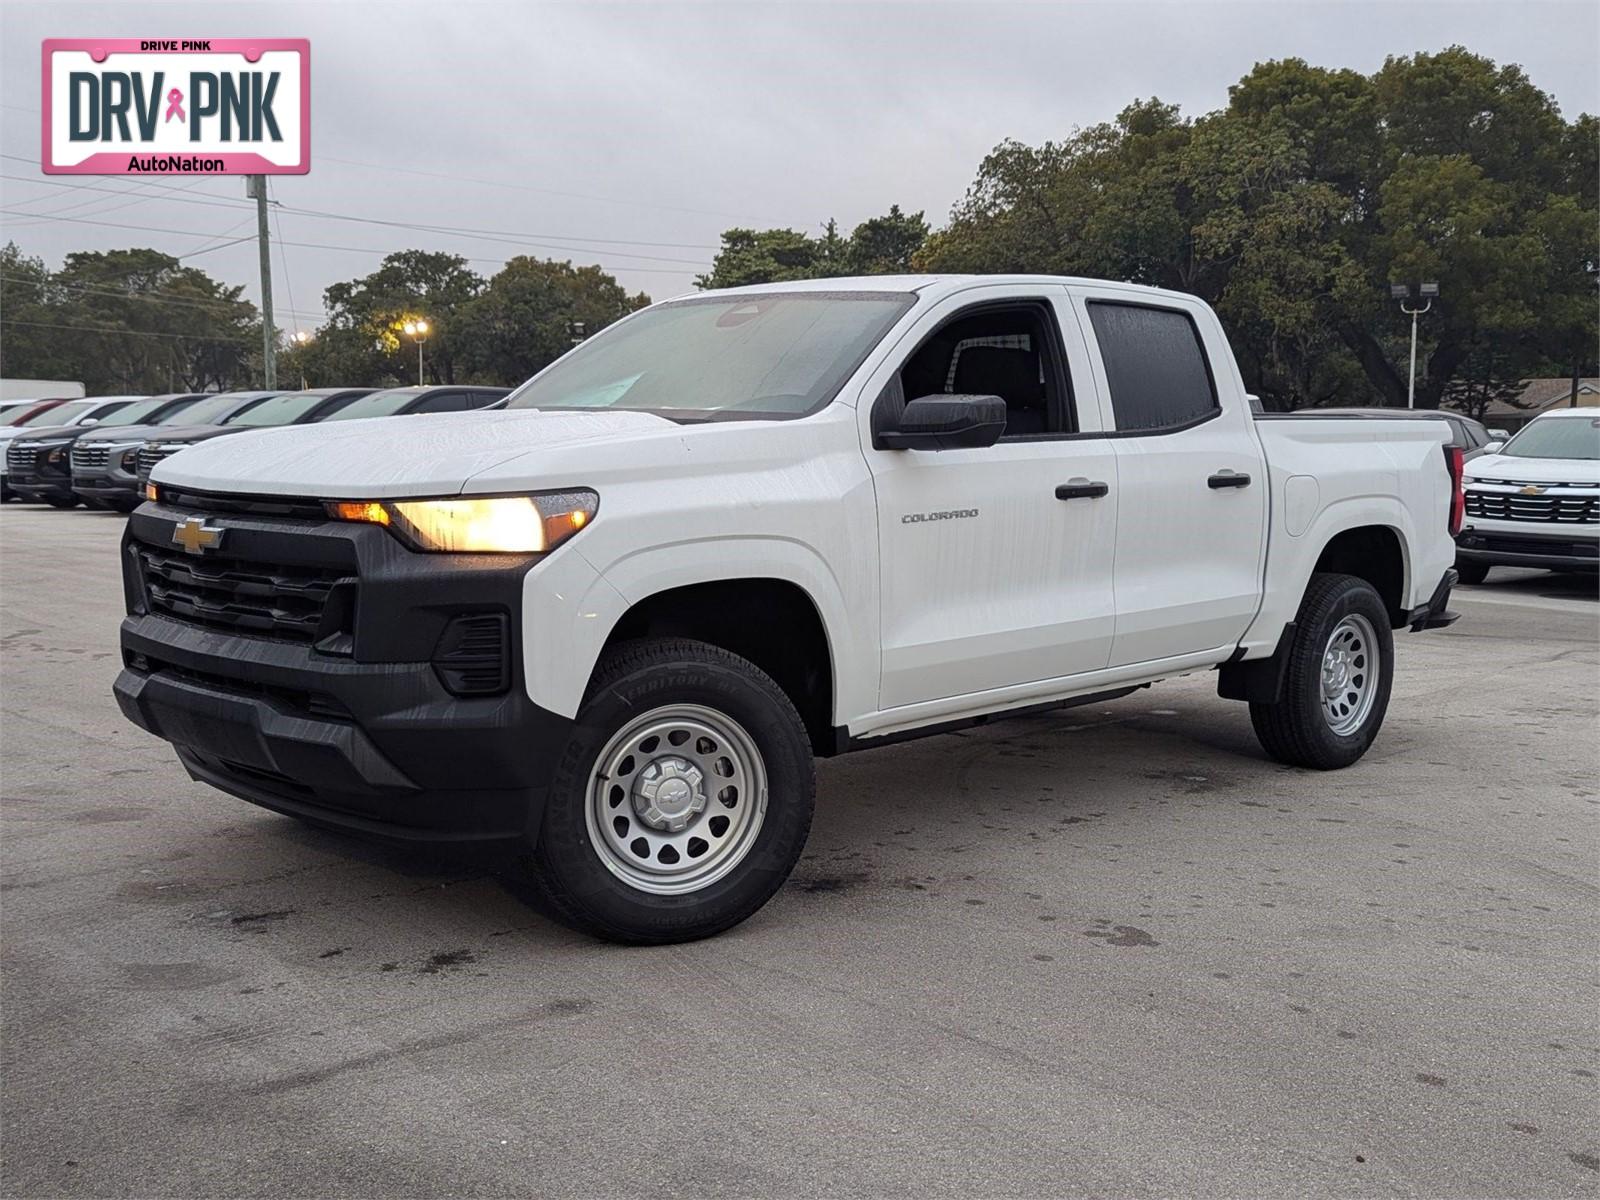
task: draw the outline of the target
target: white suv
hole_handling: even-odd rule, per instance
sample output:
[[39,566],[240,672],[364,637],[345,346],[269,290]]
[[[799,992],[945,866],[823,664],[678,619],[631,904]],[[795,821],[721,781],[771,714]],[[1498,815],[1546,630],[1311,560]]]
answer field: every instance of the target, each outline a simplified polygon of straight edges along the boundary
[[1457,540],[1457,568],[1463,583],[1482,583],[1493,564],[1594,572],[1600,565],[1600,409],[1574,408],[1542,414],[1511,439],[1498,453],[1484,455],[1470,462],[1465,478],[1465,518]]

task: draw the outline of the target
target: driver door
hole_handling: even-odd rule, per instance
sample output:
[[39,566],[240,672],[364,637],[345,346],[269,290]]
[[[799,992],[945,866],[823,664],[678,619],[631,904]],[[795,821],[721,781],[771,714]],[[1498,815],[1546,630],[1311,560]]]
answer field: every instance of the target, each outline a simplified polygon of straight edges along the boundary
[[876,405],[896,405],[929,394],[1002,395],[1009,410],[1006,431],[994,446],[933,451],[866,449],[877,494],[882,644],[880,709],[900,708],[1096,671],[1108,666],[1114,630],[1113,561],[1118,506],[1115,452],[1103,437],[1084,345],[1062,289],[977,288],[937,305],[907,336],[905,353],[892,359]]

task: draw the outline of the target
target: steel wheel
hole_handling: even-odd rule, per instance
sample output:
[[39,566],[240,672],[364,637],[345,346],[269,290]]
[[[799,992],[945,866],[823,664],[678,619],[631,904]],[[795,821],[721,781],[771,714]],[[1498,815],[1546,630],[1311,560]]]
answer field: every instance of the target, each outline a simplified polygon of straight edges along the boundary
[[1379,660],[1380,651],[1374,628],[1365,616],[1353,613],[1344,617],[1334,628],[1325,646],[1321,667],[1321,708],[1328,727],[1338,736],[1348,736],[1361,728],[1371,711],[1378,690]]
[[695,704],[677,704],[651,710],[629,722],[603,747],[592,769],[585,814],[591,845],[607,869],[634,889],[653,894],[670,895],[697,891],[724,877],[750,852],[766,815],[768,792],[765,764],[752,738],[740,724],[721,712]]

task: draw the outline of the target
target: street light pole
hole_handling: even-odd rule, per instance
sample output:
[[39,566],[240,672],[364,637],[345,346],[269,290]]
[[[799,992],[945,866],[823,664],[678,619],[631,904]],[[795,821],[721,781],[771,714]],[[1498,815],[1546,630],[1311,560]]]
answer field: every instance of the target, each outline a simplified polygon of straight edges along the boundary
[[1413,290],[1410,284],[1390,284],[1391,297],[1398,300],[1402,312],[1411,316],[1410,356],[1408,378],[1407,409],[1414,409],[1418,324],[1419,316],[1430,311],[1433,300],[1439,296],[1438,283],[1421,283],[1416,290],[1418,296],[1425,299],[1426,303],[1420,308],[1409,307],[1406,302],[1412,295]]
[[428,334],[430,327],[427,321],[421,318],[405,322],[403,326],[404,332],[416,341],[418,356],[418,386],[425,386],[424,381],[423,344]]

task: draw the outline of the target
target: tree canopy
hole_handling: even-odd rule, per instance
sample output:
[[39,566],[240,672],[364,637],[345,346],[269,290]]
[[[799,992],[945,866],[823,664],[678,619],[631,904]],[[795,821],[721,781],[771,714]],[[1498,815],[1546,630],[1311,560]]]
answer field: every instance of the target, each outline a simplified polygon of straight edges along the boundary
[[211,390],[246,385],[259,370],[261,331],[256,307],[241,297],[243,289],[226,285],[160,251],[141,249],[69,254],[61,271],[51,273],[40,259],[25,256],[11,243],[0,252],[0,376],[81,380],[90,394],[159,393],[174,390]]

